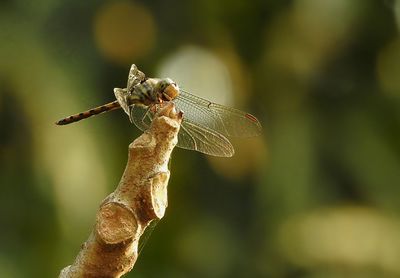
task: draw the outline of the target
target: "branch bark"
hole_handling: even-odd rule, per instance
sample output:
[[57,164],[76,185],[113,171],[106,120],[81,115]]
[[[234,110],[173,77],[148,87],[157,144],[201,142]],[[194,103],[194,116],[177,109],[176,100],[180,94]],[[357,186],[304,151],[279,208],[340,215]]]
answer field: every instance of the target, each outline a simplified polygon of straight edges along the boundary
[[146,228],[153,219],[161,219],[164,215],[167,204],[167,186],[170,174],[168,167],[168,163],[171,153],[177,142],[177,137],[182,119],[182,113],[176,112],[173,102],[168,104],[162,108],[153,121],[150,129],[129,145],[129,152],[128,161],[124,173],[116,190],[103,200],[96,217],[96,223],[88,239],[83,245],[73,264],[64,268],[58,277],[120,277],[132,269],[138,256],[138,246],[139,240]]

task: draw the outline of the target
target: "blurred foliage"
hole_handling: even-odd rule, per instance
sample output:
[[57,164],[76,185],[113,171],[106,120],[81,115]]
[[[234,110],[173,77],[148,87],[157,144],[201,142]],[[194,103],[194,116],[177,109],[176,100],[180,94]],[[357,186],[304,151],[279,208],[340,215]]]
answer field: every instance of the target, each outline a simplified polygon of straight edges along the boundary
[[101,201],[117,185],[126,161],[128,144],[140,134],[123,113],[114,112],[66,127],[54,126],[55,119],[113,100],[112,88],[124,86],[130,64],[135,63],[150,76],[170,77],[193,93],[249,111],[258,117],[264,126],[263,137],[233,140],[238,154],[230,159],[214,158],[179,149],[175,150],[171,164],[172,176],[169,187],[169,207],[165,218],[160,222],[128,277],[400,277],[400,99],[400,41],[398,31],[400,20],[400,1],[346,0],[303,0],[281,1],[254,0],[134,1],[123,0],[105,1],[37,1],[7,0],[0,3],[0,221],[0,277],[55,277],[61,269],[72,262],[92,227],[96,210]]

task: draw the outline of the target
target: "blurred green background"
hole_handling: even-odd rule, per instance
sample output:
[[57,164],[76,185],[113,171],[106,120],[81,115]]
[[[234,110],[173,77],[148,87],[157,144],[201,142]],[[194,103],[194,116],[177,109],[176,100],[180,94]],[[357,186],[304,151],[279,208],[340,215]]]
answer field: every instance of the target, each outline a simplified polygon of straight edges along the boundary
[[2,0],[0,7],[0,277],[55,277],[63,267],[71,264],[92,229],[99,204],[118,184],[126,162],[128,144],[141,134],[122,111],[105,114],[70,126],[61,127],[53,124],[60,118],[113,100],[113,87],[125,87],[129,66],[134,62],[149,76],[172,78],[188,91],[211,100],[243,109],[256,115],[263,124],[263,135],[257,138],[233,140],[236,150],[235,157],[227,159],[209,157],[195,152],[175,149],[171,164],[172,176],[169,185],[169,205],[165,217],[154,231],[129,277],[400,277],[400,96],[400,1],[346,0],[298,0],[274,1],[260,0],[130,1],[126,0],[106,1],[49,1]]

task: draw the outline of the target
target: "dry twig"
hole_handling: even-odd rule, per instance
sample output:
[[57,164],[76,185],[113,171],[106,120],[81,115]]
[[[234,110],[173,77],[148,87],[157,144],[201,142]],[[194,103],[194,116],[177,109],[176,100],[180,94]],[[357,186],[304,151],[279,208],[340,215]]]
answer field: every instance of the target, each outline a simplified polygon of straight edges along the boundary
[[96,223],[88,239],[83,245],[73,264],[63,269],[58,277],[120,277],[132,269],[138,255],[138,246],[139,240],[146,228],[153,219],[161,219],[164,215],[167,204],[167,186],[170,174],[168,168],[168,163],[172,151],[177,142],[177,136],[182,118],[182,114],[175,111],[174,104],[169,103],[160,111],[149,129],[129,146],[129,158],[123,175],[117,189],[106,198],[102,203],[97,214]]

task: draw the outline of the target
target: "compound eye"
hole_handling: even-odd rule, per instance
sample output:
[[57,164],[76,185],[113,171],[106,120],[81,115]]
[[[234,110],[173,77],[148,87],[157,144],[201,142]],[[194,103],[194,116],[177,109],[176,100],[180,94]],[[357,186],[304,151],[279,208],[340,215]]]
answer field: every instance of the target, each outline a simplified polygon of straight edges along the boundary
[[175,83],[171,83],[165,88],[164,93],[163,93],[166,98],[168,98],[168,100],[172,100],[176,98],[179,94],[179,90]]

